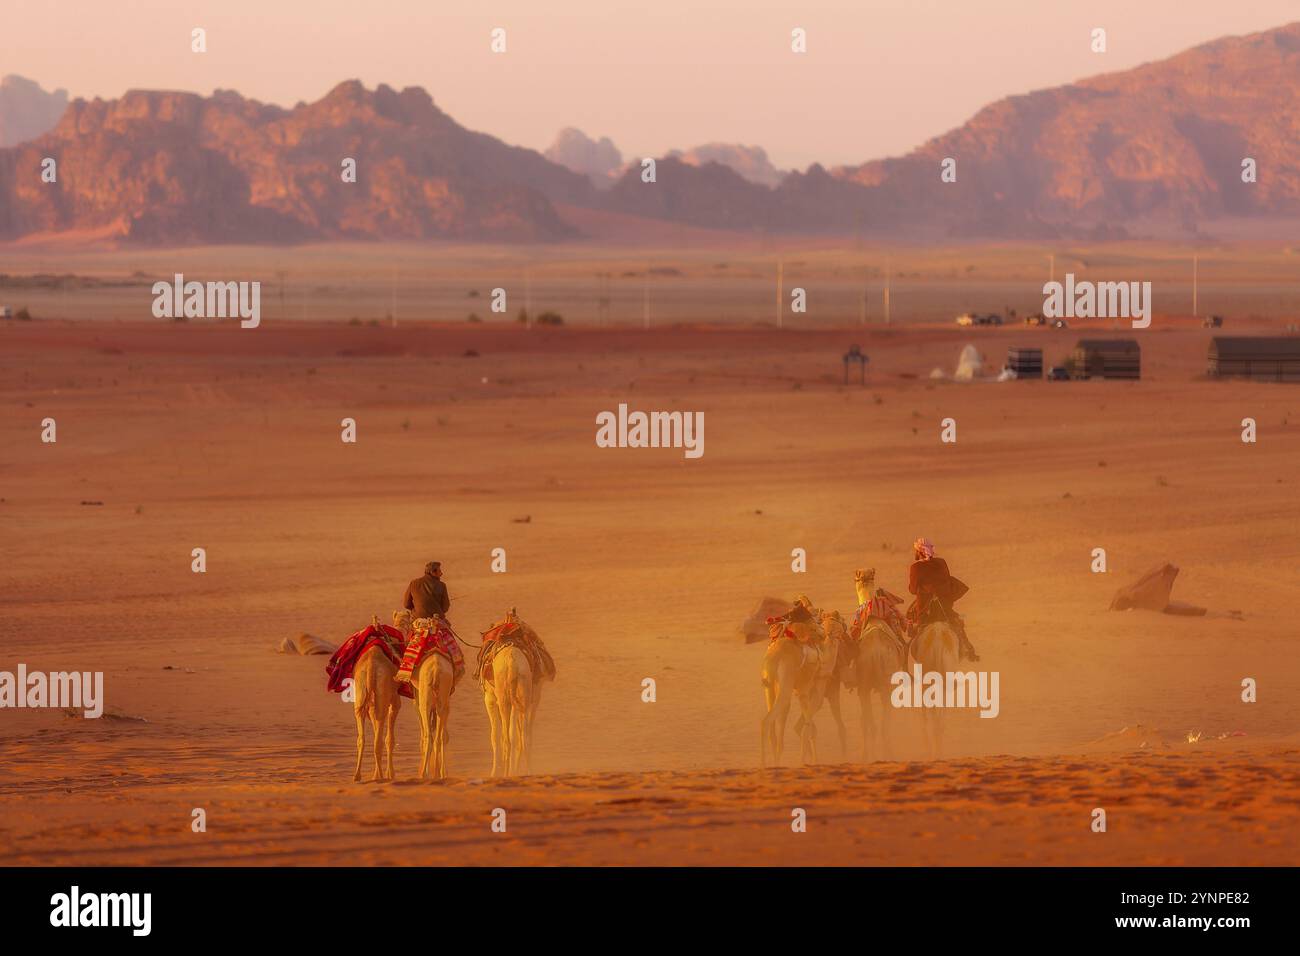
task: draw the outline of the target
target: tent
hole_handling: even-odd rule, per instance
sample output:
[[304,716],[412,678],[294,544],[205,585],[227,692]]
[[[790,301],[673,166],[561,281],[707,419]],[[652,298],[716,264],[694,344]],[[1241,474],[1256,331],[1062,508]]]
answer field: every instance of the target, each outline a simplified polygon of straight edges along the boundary
[[953,377],[958,381],[970,381],[983,375],[984,359],[975,346],[967,344],[961,351],[957,367]]

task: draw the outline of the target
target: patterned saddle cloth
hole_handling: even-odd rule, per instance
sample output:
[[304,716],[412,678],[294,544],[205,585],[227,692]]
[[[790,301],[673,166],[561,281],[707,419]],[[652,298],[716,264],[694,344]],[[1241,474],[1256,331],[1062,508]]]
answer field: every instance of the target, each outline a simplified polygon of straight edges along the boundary
[[531,672],[553,681],[557,675],[553,658],[536,632],[521,620],[498,622],[482,634],[483,639],[478,658],[477,679],[490,682],[493,678],[492,660],[499,651],[508,646],[516,646],[523,650],[529,662]]
[[409,684],[412,680],[414,670],[428,653],[440,654],[453,664],[454,683],[458,683],[466,667],[463,651],[444,618],[418,618],[412,622],[412,635],[406,647],[395,679],[400,683]]

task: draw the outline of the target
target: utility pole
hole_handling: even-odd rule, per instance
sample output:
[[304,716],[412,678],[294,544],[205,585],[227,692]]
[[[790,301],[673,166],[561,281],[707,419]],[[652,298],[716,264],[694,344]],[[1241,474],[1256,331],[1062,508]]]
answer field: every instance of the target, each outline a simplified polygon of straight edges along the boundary
[[1194,268],[1193,273],[1193,318],[1199,317],[1198,306],[1198,256],[1194,254],[1193,261]]
[[891,320],[891,307],[890,294],[891,268],[890,261],[887,257],[886,264],[886,280],[884,292],[884,320],[886,325],[890,324]]
[[776,288],[776,324],[778,329],[783,328],[783,260],[778,259],[777,281]]

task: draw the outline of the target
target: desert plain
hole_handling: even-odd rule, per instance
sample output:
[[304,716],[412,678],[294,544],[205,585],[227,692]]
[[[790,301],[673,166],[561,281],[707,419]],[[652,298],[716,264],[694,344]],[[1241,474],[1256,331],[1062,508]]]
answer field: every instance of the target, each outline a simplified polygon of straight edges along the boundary
[[[106,715],[90,721],[51,710],[0,710],[0,864],[1248,865],[1296,863],[1300,836],[1300,681],[1295,610],[1300,591],[1300,388],[1204,377],[1209,332],[1188,316],[1160,311],[1142,341],[1142,381],[958,382],[930,377],[975,343],[995,370],[1010,345],[1040,345],[1055,365],[1079,337],[1133,334],[1113,327],[955,329],[949,321],[910,319],[905,298],[886,327],[874,285],[867,316],[847,291],[838,315],[783,328],[687,307],[640,328],[635,294],[623,321],[526,328],[514,322],[395,314],[383,297],[354,325],[342,314],[267,314],[262,326],[150,320],[146,283],[96,318],[93,288],[40,300],[36,321],[0,325],[0,669],[103,671]],[[951,715],[945,754],[929,760],[911,713],[895,714],[893,759],[861,764],[857,696],[844,698],[849,747],[842,753],[825,710],[818,716],[820,763],[802,767],[791,731],[782,769],[759,769],[761,643],[746,644],[737,627],[762,597],[807,594],[820,606],[852,611],[854,568],[876,567],[882,586],[904,592],[912,539],[926,534],[971,590],[960,606],[985,668],[1000,672],[999,716]],[[325,691],[324,658],[276,653],[281,639],[306,632],[333,643],[398,606],[404,586],[431,558],[444,562],[457,632],[472,641],[511,606],[548,641],[560,673],[543,695],[531,775],[491,781],[487,721],[477,687],[467,678],[453,695],[448,781],[417,782],[418,731],[411,704],[399,714],[396,782],[355,784],[352,706]],[[597,448],[595,416],[619,406],[704,412],[706,450]],[[1173,597],[1210,609],[1202,618],[1106,609],[1115,590],[1165,560],[1181,568]],[[1296,316],[1292,300],[1233,308],[1234,285],[1222,276],[1216,296],[1238,332],[1277,332]],[[854,343],[870,355],[866,384],[844,384],[841,356]],[[916,313],[935,316],[960,297],[949,290]],[[34,273],[29,252],[14,251],[9,273]],[[341,419],[356,419],[358,442],[340,441]],[[1241,442],[1244,417],[1257,420],[1258,442]],[[40,441],[44,418],[57,420],[57,443]],[[957,442],[940,442],[942,419],[956,420]],[[793,548],[806,549],[807,572],[791,573]],[[191,572],[193,548],[206,549],[207,572]],[[508,571],[491,572],[492,549],[505,549]],[[806,810],[807,832],[791,832],[792,809]],[[1108,572],[1093,572],[1093,549],[1106,549]],[[1094,809],[1107,810],[1106,833],[1091,830]],[[1258,701],[1242,702],[1243,679],[1256,681]],[[495,809],[507,811],[506,833],[490,829]],[[130,278],[124,254],[110,266]]]

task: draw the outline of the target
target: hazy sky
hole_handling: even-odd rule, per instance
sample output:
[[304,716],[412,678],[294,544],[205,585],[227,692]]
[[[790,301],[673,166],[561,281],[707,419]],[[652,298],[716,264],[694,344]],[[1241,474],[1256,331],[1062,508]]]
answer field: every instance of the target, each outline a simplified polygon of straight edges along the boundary
[[[319,98],[341,79],[425,87],[440,106],[463,125],[527,147],[545,148],[564,125],[611,137],[628,158],[717,141],[762,145],[779,166],[834,165],[899,154],[958,124],[994,99],[1156,60],[1219,36],[1253,32],[1300,19],[1297,0],[642,0],[29,0],[6,0],[0,18],[0,72],[20,74],[76,96],[116,97],[129,88],[167,88],[209,93],[217,87],[283,105]],[[207,29],[208,53],[190,53],[190,30],[197,25]],[[1108,30],[1108,53],[1091,53],[1089,33],[1096,26]],[[490,30],[507,29],[507,53],[489,52]],[[808,54],[790,52],[791,29],[807,30]]]

